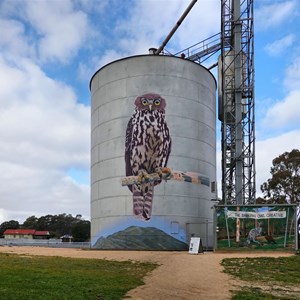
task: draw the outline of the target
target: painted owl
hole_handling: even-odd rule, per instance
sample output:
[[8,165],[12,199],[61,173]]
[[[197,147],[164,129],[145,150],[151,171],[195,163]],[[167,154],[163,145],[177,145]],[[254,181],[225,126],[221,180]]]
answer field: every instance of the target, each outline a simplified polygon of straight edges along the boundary
[[[125,152],[126,172],[126,176],[138,176],[158,172],[161,168],[166,167],[171,149],[171,140],[168,127],[165,120],[165,114],[166,100],[159,95],[150,93],[135,98],[135,110],[128,124],[126,132]],[[144,182],[140,185],[135,184],[128,186],[133,195],[133,214],[136,218],[148,221],[151,217],[154,187],[162,181],[156,181],[154,182]]]

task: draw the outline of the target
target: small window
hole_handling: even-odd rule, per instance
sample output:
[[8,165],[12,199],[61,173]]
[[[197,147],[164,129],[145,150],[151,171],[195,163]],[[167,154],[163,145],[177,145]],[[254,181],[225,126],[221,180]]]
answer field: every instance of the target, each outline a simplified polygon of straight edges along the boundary
[[177,222],[171,222],[171,234],[178,234],[179,232],[179,223]]
[[212,182],[211,183],[211,192],[214,193],[216,192],[217,186],[216,182],[214,181]]

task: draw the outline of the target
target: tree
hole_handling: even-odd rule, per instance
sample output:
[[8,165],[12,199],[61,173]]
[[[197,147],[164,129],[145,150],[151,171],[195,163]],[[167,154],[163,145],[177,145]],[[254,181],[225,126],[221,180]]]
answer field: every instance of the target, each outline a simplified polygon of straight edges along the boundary
[[37,228],[37,224],[38,218],[34,216],[31,216],[27,218],[22,225],[22,228],[27,229],[35,229]]
[[265,197],[260,197],[256,198],[256,204],[261,204],[259,205],[268,204],[272,204],[272,200],[269,199]]
[[64,214],[54,215],[50,215],[42,216],[38,218],[34,216],[32,216],[26,219],[22,226],[25,229],[46,230],[50,232],[50,236],[54,238],[59,238],[66,234],[73,235],[75,241],[84,241],[89,240],[90,236],[90,221],[81,220],[81,214],[74,217],[70,214]]
[[72,233],[74,243],[75,242],[84,242],[89,241],[90,237],[90,221],[84,220],[78,220],[78,222],[77,223],[73,225],[71,233]]
[[5,230],[10,229],[19,229],[19,222],[14,220],[10,220],[10,221],[3,222],[0,226],[0,237],[3,237],[3,232],[4,234]]
[[290,152],[286,152],[280,155],[274,159],[272,163],[271,171],[272,178],[268,179],[266,182],[261,185],[261,189],[265,196],[264,197],[269,199],[273,203],[283,204],[290,203],[288,204],[300,203],[300,151],[297,149],[295,149]]
[[6,229],[20,229],[18,228],[27,229],[32,229],[44,231],[49,231],[51,238],[59,238],[65,234],[72,235],[74,242],[85,242],[90,240],[90,221],[81,219],[81,215],[77,215],[74,218],[71,214],[67,214],[63,214],[55,215],[48,215],[39,217],[31,216],[26,219],[23,224],[20,225],[18,221],[13,220],[4,222],[0,226],[0,237],[3,237],[3,234]]

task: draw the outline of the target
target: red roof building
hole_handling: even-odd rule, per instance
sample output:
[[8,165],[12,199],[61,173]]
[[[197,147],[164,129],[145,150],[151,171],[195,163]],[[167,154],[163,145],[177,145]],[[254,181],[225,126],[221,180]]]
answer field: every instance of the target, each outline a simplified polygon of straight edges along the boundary
[[49,231],[39,231],[32,229],[7,229],[4,233],[4,238],[9,239],[16,239],[20,238],[33,239],[47,239],[51,236],[50,235]]

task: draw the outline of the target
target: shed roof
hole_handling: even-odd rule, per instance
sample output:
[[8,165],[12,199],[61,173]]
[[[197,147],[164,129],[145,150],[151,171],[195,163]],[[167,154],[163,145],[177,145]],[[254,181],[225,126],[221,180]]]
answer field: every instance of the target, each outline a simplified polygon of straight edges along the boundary
[[4,235],[33,235],[38,236],[45,235],[49,235],[49,231],[39,231],[32,229],[7,229],[6,231],[5,229]]
[[34,235],[50,235],[49,231],[35,231]]

